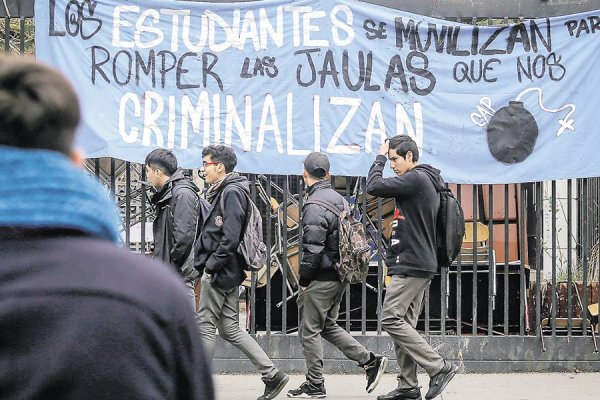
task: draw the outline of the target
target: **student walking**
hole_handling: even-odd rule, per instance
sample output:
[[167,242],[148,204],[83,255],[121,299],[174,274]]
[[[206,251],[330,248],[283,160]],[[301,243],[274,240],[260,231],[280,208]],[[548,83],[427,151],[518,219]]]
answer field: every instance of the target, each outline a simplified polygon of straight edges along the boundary
[[340,262],[338,230],[339,226],[338,217],[324,206],[317,203],[324,203],[343,211],[345,206],[344,198],[332,188],[329,179],[330,164],[326,154],[316,152],[308,155],[304,162],[303,178],[308,188],[301,217],[303,232],[302,243],[303,249],[300,267],[299,291],[297,300],[299,315],[299,333],[306,364],[306,381],[297,389],[288,391],[287,396],[293,398],[326,398],[326,393],[323,374],[323,355],[322,338],[334,345],[349,359],[357,362],[366,372],[367,384],[366,389],[369,393],[374,390],[385,370],[388,358],[370,352],[336,323],[339,315],[340,304],[345,292],[346,284],[342,283],[334,265]]
[[[421,366],[431,377],[428,391],[425,398],[429,400],[439,395],[457,372],[457,366],[443,359],[425,340],[415,328],[422,309],[424,293],[438,269],[436,250],[436,220],[441,198],[431,180],[441,181],[440,171],[428,165],[418,165],[419,151],[415,141],[407,136],[398,135],[383,143],[377,157],[370,169],[367,180],[367,190],[369,194],[384,198],[395,198],[395,208],[389,245],[385,260],[392,280],[386,290],[382,313],[382,327],[390,336],[394,342],[398,368],[398,387],[385,395],[378,396],[378,400],[400,400],[404,399],[421,400],[421,395],[417,378],[417,365]],[[383,178],[383,170],[388,158],[397,177]]]
[[187,287],[190,298],[195,308],[195,283],[199,276],[198,272],[194,267],[193,259],[194,255],[193,248],[196,235],[200,205],[199,190],[192,180],[184,175],[182,170],[178,168],[178,163],[176,157],[169,149],[157,149],[146,155],[145,166],[148,180],[156,191],[151,200],[156,209],[156,217],[153,222],[154,251],[153,257],[172,267],[181,277]]
[[246,178],[233,171],[237,163],[237,158],[232,148],[221,145],[211,145],[203,149],[203,177],[210,186],[207,191],[206,198],[211,204],[211,209],[204,221],[198,241],[196,256],[196,266],[202,272],[199,316],[202,334],[209,356],[212,360],[217,327],[222,338],[240,349],[260,371],[265,387],[264,393],[258,400],[269,400],[277,396],[289,381],[289,376],[278,370],[259,344],[244,330],[240,329],[237,312],[237,304],[239,300],[238,286],[245,280],[245,260],[237,252],[249,205],[249,184]]

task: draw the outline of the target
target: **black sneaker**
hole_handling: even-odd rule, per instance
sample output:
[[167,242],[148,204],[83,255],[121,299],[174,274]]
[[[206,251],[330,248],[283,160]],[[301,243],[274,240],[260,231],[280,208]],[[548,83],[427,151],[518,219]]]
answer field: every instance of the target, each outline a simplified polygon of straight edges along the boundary
[[325,388],[323,383],[315,384],[309,381],[305,381],[298,389],[288,391],[287,397],[294,398],[317,398],[321,399],[326,397],[326,393]]
[[263,395],[258,398],[258,400],[270,400],[276,397],[281,391],[285,386],[289,380],[289,375],[285,374],[280,371],[278,371],[275,376],[271,379],[267,379],[263,378],[262,379],[265,384],[265,390]]
[[445,389],[447,385],[455,375],[458,370],[458,366],[444,360],[444,366],[440,372],[430,378],[429,390],[425,396],[426,400],[430,400],[434,398],[440,394]]
[[367,381],[366,392],[371,393],[375,389],[384,373],[388,362],[388,358],[384,356],[380,355],[373,355],[371,360],[361,366],[365,369]]
[[403,389],[397,388],[386,394],[378,396],[376,400],[422,400],[420,389],[419,387],[415,387],[408,389]]

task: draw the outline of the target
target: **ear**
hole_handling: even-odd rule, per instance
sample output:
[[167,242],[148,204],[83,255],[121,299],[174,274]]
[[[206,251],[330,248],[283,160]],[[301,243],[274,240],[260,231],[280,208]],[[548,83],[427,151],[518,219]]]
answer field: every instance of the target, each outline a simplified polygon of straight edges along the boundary
[[71,155],[70,156],[72,163],[76,166],[80,168],[84,168],[85,158],[82,152],[75,149],[71,151]]
[[405,158],[407,162],[411,163],[413,160],[413,155],[412,151],[408,151],[406,154]]

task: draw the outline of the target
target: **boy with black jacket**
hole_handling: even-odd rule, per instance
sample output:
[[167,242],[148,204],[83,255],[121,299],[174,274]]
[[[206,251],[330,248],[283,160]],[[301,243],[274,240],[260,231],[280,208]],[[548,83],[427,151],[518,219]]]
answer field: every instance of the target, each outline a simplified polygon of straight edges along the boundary
[[[415,329],[421,311],[424,294],[438,268],[436,253],[436,219],[440,204],[440,196],[433,184],[432,179],[443,183],[438,170],[428,165],[417,165],[419,151],[415,141],[407,136],[399,135],[383,143],[376,159],[370,169],[367,180],[367,190],[369,194],[384,198],[395,198],[395,208],[390,241],[385,260],[391,280],[386,292],[382,313],[382,327],[394,341],[398,367],[398,387],[385,395],[378,396],[378,400],[398,400],[405,399],[420,400],[421,396],[417,378],[417,364],[421,366],[431,377],[426,399],[432,399],[441,393],[457,371],[457,366],[444,360],[425,340]],[[388,156],[392,167],[397,176],[390,178],[382,178],[383,170]]]
[[338,228],[339,224],[338,217],[319,202],[328,204],[342,211],[346,205],[344,198],[332,188],[328,179],[330,164],[326,154],[315,152],[308,155],[304,162],[303,178],[308,188],[301,217],[303,231],[302,244],[302,257],[299,270],[300,274],[297,304],[300,318],[299,335],[303,349],[307,369],[306,380],[298,389],[288,391],[288,397],[297,398],[324,398],[326,394],[323,376],[323,352],[321,336],[336,347],[348,358],[355,361],[365,369],[367,381],[367,392],[373,392],[386,368],[388,358],[370,352],[346,331],[337,324],[340,304],[345,292],[346,284],[342,283],[334,266],[340,262]]
[[153,223],[154,249],[153,257],[171,266],[182,277],[188,289],[188,293],[195,307],[195,283],[199,276],[193,265],[194,254],[193,249],[197,229],[200,198],[198,194],[199,189],[178,167],[176,156],[168,149],[156,149],[149,153],[145,160],[145,164],[147,179],[156,191],[151,200],[156,210],[156,217]]
[[217,327],[222,338],[240,349],[260,371],[265,387],[264,394],[257,400],[269,400],[277,396],[289,380],[289,376],[279,371],[258,343],[244,330],[240,329],[237,314],[238,288],[245,278],[245,260],[237,252],[246,220],[246,211],[249,205],[249,184],[246,178],[233,171],[237,163],[237,158],[232,148],[222,145],[211,145],[203,148],[203,177],[210,186],[206,193],[206,198],[211,204],[211,208],[203,223],[196,248],[196,266],[203,274],[201,282],[200,308],[199,312],[201,332],[209,356],[212,360]]

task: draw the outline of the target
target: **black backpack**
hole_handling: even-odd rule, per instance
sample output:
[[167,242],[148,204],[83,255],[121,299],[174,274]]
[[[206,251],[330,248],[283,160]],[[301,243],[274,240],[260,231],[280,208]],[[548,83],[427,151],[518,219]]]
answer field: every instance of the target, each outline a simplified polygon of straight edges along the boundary
[[439,267],[443,267],[447,268],[456,258],[460,252],[465,232],[465,223],[463,210],[460,204],[453,194],[451,190],[447,188],[443,182],[441,183],[428,173],[424,171],[430,179],[436,190],[440,195],[440,205],[436,220],[437,262]]
[[438,266],[443,267],[449,267],[460,252],[465,232],[465,223],[463,210],[460,204],[453,194],[450,189],[444,187],[440,189],[436,188],[440,194],[440,207],[438,211],[436,233]]

